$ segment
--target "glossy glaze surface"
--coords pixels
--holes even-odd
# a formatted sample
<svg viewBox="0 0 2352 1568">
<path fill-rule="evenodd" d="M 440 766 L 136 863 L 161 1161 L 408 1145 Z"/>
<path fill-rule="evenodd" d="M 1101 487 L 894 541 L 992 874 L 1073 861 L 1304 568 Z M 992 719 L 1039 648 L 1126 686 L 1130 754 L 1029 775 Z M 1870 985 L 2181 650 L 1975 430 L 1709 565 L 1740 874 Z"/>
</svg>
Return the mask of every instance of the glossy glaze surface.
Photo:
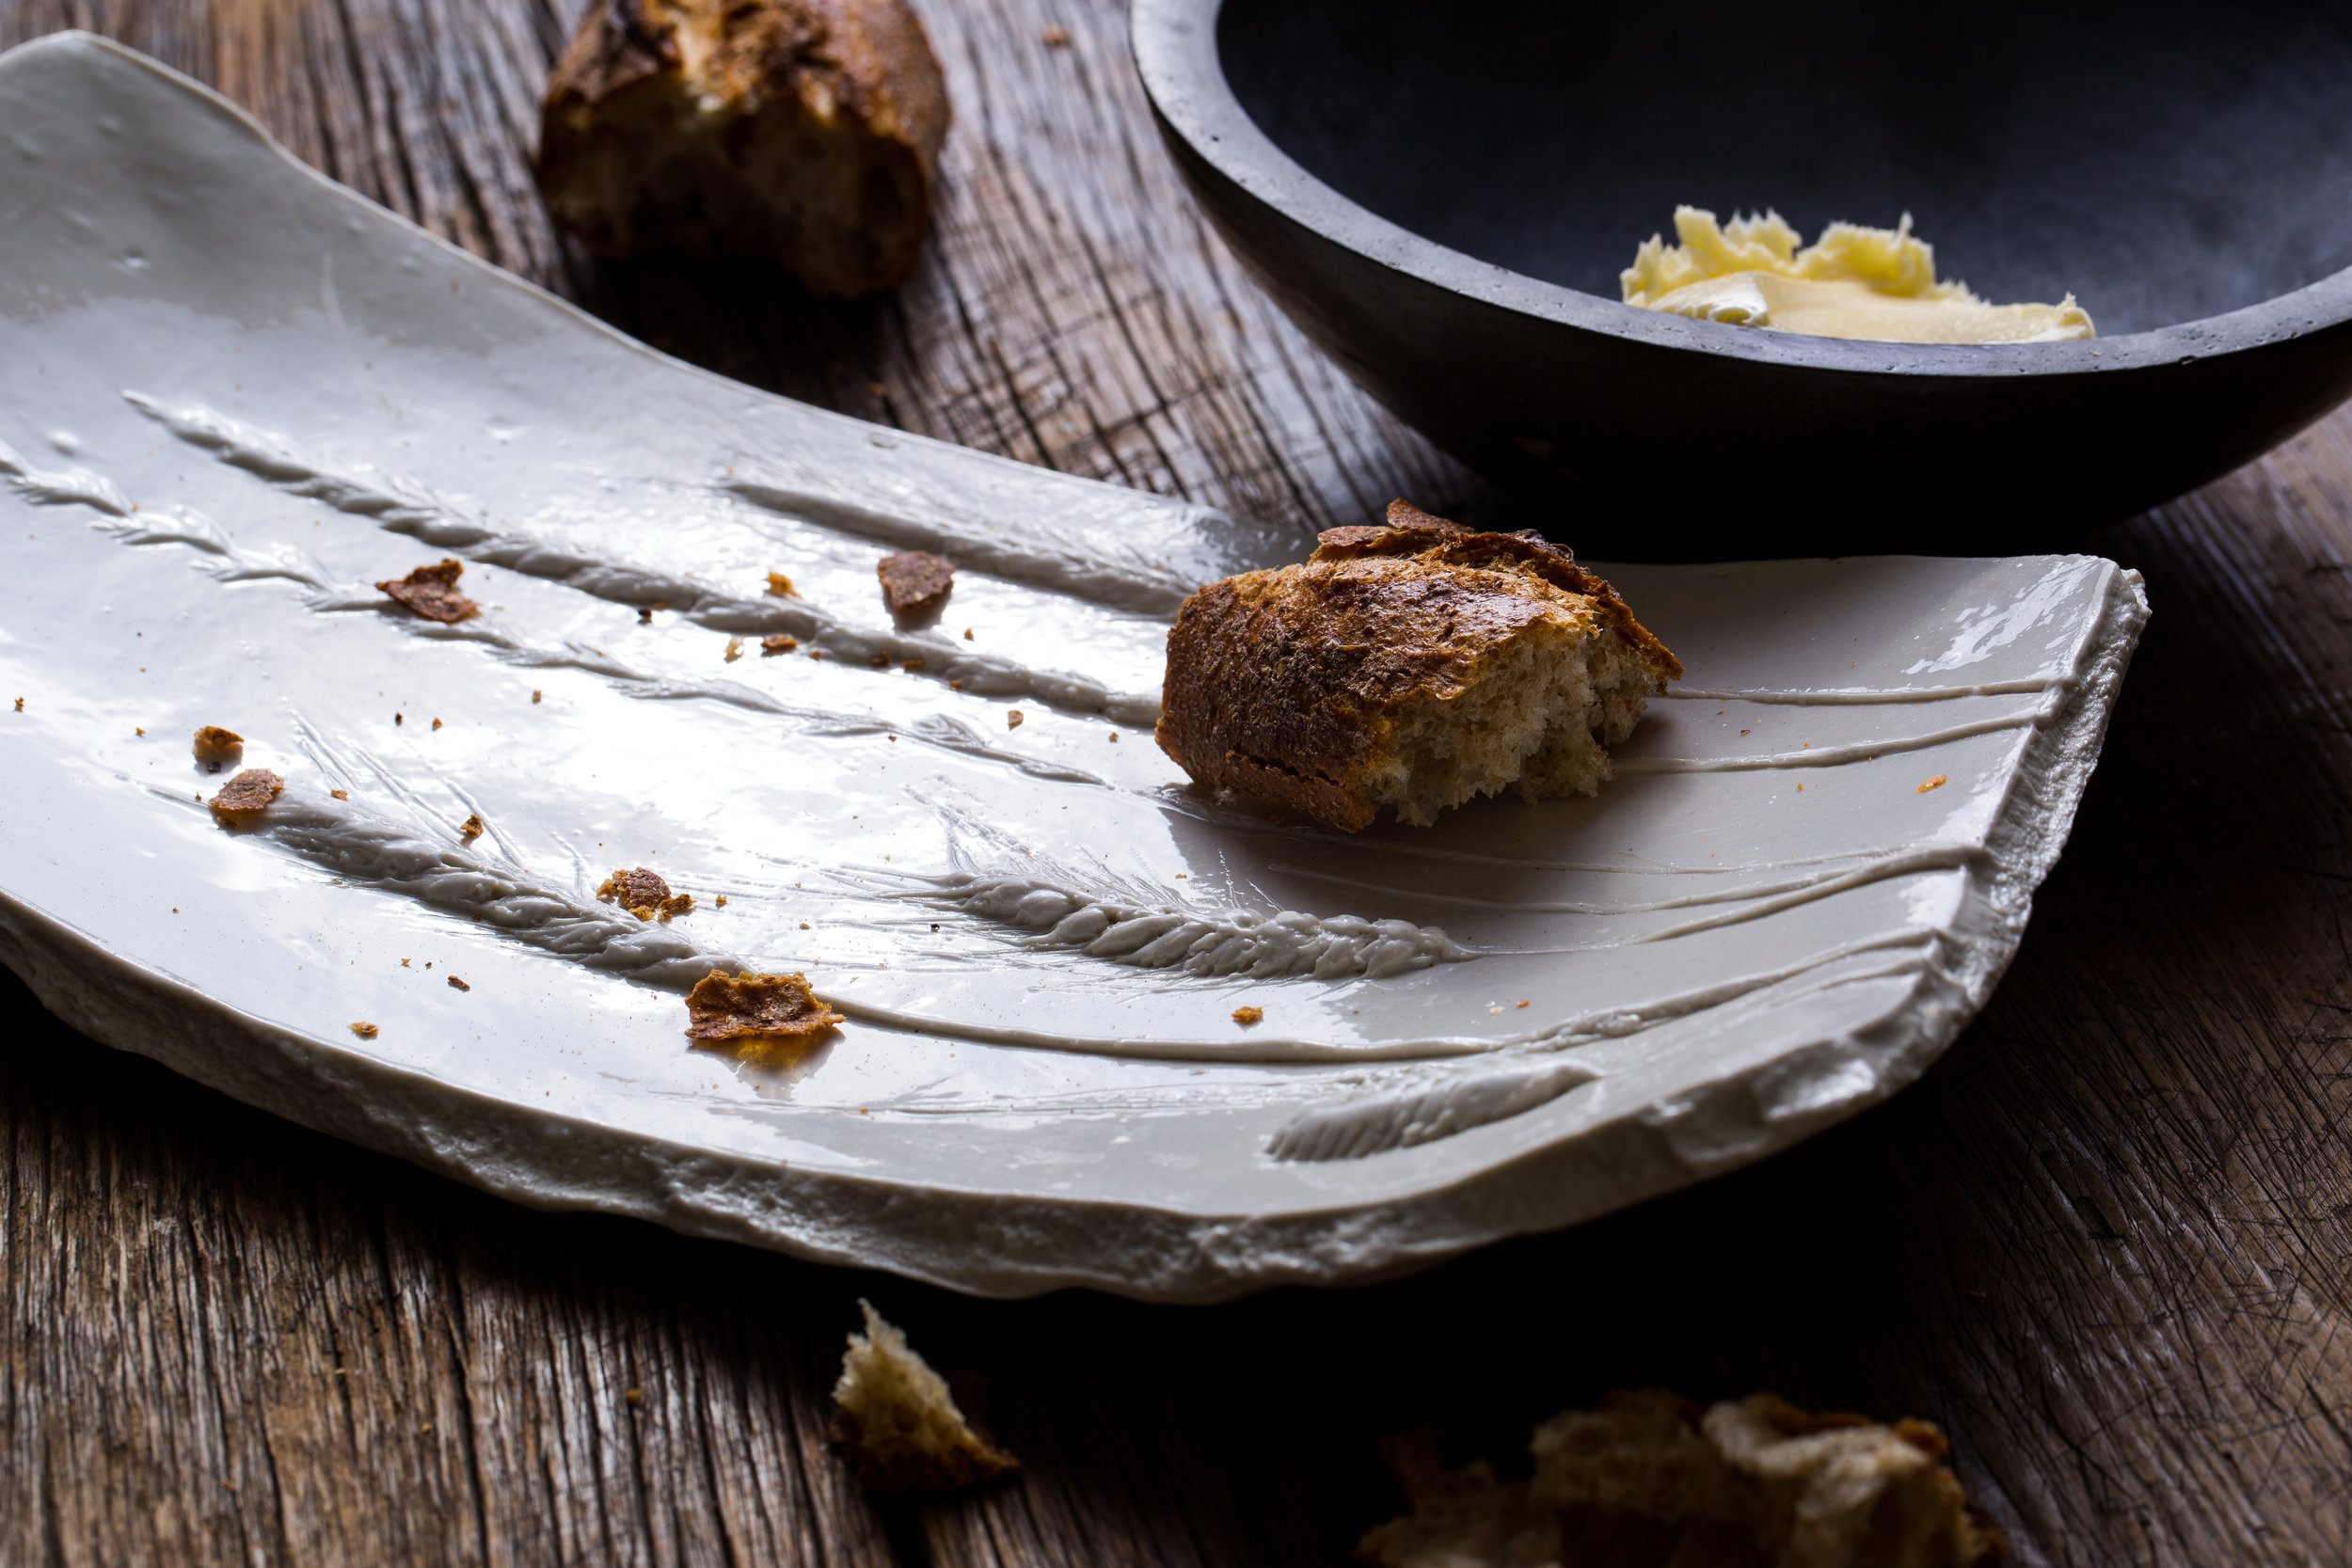
<svg viewBox="0 0 2352 1568">
<path fill-rule="evenodd" d="M 2013 953 L 2032 890 L 2060 847 L 2145 609 L 2134 578 L 2092 558 L 1850 560 L 1611 572 L 1691 675 L 1640 727 L 1598 800 L 1465 808 L 1434 827 L 1343 837 L 1198 798 L 1147 739 L 1167 620 L 1189 584 L 1303 553 L 1304 545 L 1214 514 L 938 446 L 770 398 L 664 360 L 298 169 L 218 103 L 92 40 L 65 38 L 0 63 L 12 147 L 1 159 L 0 311 L 0 515 L 9 531 L 0 736 L 13 787 L 0 819 L 0 952 L 92 1032 L 287 1114 L 545 1205 L 587 1205 L 1000 1294 L 1079 1282 L 1168 1300 L 1390 1274 L 1514 1231 L 1572 1222 L 1772 1151 L 1901 1087 L 1953 1037 Z M 754 1068 L 685 1048 L 682 989 L 715 963 L 804 970 L 851 1024 L 808 1057 Z M 233 728 L 288 791 L 258 827 L 222 830 L 185 737 L 206 722 Z M 897 626 L 880 606 L 874 561 L 912 546 L 965 562 L 937 626 Z M 454 554 L 484 616 L 448 627 L 406 615 L 369 585 Z M 612 868 L 643 863 L 701 904 L 673 923 L 640 923 L 592 897 Z"/>
</svg>

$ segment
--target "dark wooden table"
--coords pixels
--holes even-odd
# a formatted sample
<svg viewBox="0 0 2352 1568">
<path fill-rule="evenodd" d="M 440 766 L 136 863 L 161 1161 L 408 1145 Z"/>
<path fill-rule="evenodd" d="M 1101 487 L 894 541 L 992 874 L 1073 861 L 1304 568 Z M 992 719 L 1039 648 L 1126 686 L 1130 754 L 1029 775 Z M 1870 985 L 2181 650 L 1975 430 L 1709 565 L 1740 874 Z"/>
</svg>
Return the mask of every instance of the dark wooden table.
<svg viewBox="0 0 2352 1568">
<path fill-rule="evenodd" d="M 2032 1564 L 2352 1562 L 2352 417 L 2340 415 L 2260 464 L 2090 543 L 2147 574 L 2157 611 L 2074 832 L 2006 985 L 1941 1065 L 1893 1103 L 1761 1166 L 1573 1232 L 1505 1244 L 1401 1284 L 1174 1310 L 1082 1295 L 988 1304 L 594 1216 L 532 1213 L 284 1124 L 68 1032 L 0 971 L 0 1561 L 429 1562 L 1246 1564 L 1335 1562 L 1397 1502 L 1375 1461 L 1380 1434 L 1426 1422 L 1458 1450 L 1517 1460 L 1534 1419 L 1624 1384 L 1665 1383 L 1705 1399 L 1772 1387 L 1801 1401 L 1942 1421 L 1964 1476 Z M 0 0 L 0 45 L 71 24 L 108 31 L 245 103 L 302 157 L 392 208 L 686 357 L 787 394 L 1023 459 L 1317 527 L 1358 519 L 1398 492 L 1439 509 L 1483 505 L 1477 484 L 1372 407 L 1258 296 L 1184 199 L 1148 123 L 1114 0 L 920 0 L 955 94 L 945 212 L 929 261 L 900 295 L 859 306 L 816 306 L 755 267 L 599 264 L 552 234 L 526 171 L 539 87 L 578 0 Z M 863 1293 L 942 1365 L 989 1375 L 997 1426 L 1029 1465 L 1018 1484 L 923 1504 L 869 1503 L 822 1446 L 828 1386 Z"/>
</svg>

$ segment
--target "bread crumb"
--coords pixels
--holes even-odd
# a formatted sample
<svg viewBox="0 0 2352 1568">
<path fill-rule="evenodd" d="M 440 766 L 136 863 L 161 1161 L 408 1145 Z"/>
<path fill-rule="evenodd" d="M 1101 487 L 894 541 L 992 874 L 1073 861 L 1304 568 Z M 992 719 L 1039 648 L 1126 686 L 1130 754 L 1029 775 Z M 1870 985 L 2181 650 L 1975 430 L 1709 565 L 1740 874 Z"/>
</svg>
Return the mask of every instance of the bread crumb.
<svg viewBox="0 0 2352 1568">
<path fill-rule="evenodd" d="M 728 903 L 727 895 L 722 894 L 716 895 L 714 899 L 714 907 L 724 908 Z"/>
<path fill-rule="evenodd" d="M 847 1019 L 815 997 L 803 974 L 739 974 L 732 978 L 715 969 L 699 981 L 685 1000 L 690 1015 L 689 1038 L 703 1044 L 723 1044 L 739 1052 L 798 1051 Z"/>
<path fill-rule="evenodd" d="M 1774 1564 L 1776 1568 L 1838 1568 L 1864 1560 L 1887 1568 L 1970 1568 L 2006 1551 L 2006 1540 L 1966 1500 L 1953 1471 L 1940 1463 L 1949 1447 L 1930 1423 L 1908 1419 L 1883 1427 L 1856 1415 L 1807 1413 L 1769 1393 L 1707 1409 L 1663 1389 L 1612 1393 L 1597 1411 L 1568 1411 L 1538 1427 L 1531 1443 L 1535 1473 L 1528 1481 L 1501 1482 L 1485 1461 L 1447 1472 L 1425 1433 L 1385 1445 L 1413 1511 L 1367 1533 L 1358 1546 L 1358 1560 L 1382 1568 L 1437 1568 L 1440 1565 L 1623 1560 Z"/>
<path fill-rule="evenodd" d="M 533 689 L 532 692 L 531 700 L 533 704 L 537 704 L 541 703 L 543 694 L 541 689 Z"/>
<path fill-rule="evenodd" d="M 949 558 L 925 551 L 903 551 L 883 558 L 876 566 L 885 603 L 894 615 L 912 615 L 938 608 L 951 592 L 955 564 Z"/>
<path fill-rule="evenodd" d="M 1947 775 L 1938 774 L 1928 779 L 1919 784 L 1915 792 L 1923 794 L 1938 788 L 1947 782 Z"/>
<path fill-rule="evenodd" d="M 725 646 L 723 657 L 724 662 L 733 662 L 739 660 L 742 655 L 743 639 L 738 637 L 729 639 Z"/>
<path fill-rule="evenodd" d="M 1522 1009 L 1528 1007 L 1531 1004 L 1530 1000 L 1522 999 L 1516 1004 L 1516 1007 Z"/>
<path fill-rule="evenodd" d="M 919 672 L 925 668 L 926 660 L 918 656 L 902 660 L 901 669 L 907 673 L 914 673 Z"/>
<path fill-rule="evenodd" d="M 349 796 L 347 791 L 340 789 L 330 790 L 330 797 L 339 800 L 347 800 Z"/>
<path fill-rule="evenodd" d="M 205 725 L 194 731 L 192 751 L 196 761 L 209 770 L 216 771 L 239 759 L 242 755 L 243 736 L 217 725 Z"/>
<path fill-rule="evenodd" d="M 807 656 L 813 660 L 822 659 L 824 656 L 823 649 L 812 648 Z"/>
<path fill-rule="evenodd" d="M 1049 48 L 1067 47 L 1070 41 L 1069 34 L 1063 26 L 1057 24 L 1044 27 L 1041 36 L 1041 41 Z"/>
<path fill-rule="evenodd" d="M 877 653 L 869 657 L 870 667 L 878 669 L 886 668 L 890 661 L 889 657 L 886 653 Z"/>
<path fill-rule="evenodd" d="M 799 597 L 790 578 L 783 573 L 770 572 L 766 578 L 765 594 L 769 596 Z"/>
<path fill-rule="evenodd" d="M 1021 709 L 1012 709 L 1008 712 L 1008 729 L 1016 729 L 1022 726 L 1025 721 L 1025 716 Z"/>
<path fill-rule="evenodd" d="M 454 974 L 449 974 L 447 978 L 447 983 L 451 988 L 463 991 L 469 991 L 472 988 L 466 982 Z"/>
<path fill-rule="evenodd" d="M 430 729 L 437 732 L 443 727 L 443 721 L 437 717 L 431 721 Z"/>
<path fill-rule="evenodd" d="M 460 834 L 469 842 L 486 832 L 486 827 L 478 814 L 471 814 L 460 826 Z"/>
<path fill-rule="evenodd" d="M 950 689 L 961 692 L 964 689 L 964 682 L 961 679 L 951 679 L 947 683 Z"/>
<path fill-rule="evenodd" d="M 665 922 L 679 914 L 691 912 L 695 904 L 691 895 L 673 892 L 663 877 L 649 868 L 641 866 L 627 870 L 613 870 L 597 889 L 596 896 L 601 901 L 618 903 L 642 921 L 651 921 L 658 917 Z"/>
<path fill-rule="evenodd" d="M 404 721 L 404 717 L 400 712 L 396 712 L 394 716 L 394 722 L 396 727 L 402 725 Z"/>
<path fill-rule="evenodd" d="M 354 1035 L 364 1039 L 372 1039 L 377 1037 L 380 1032 L 377 1025 L 367 1022 L 354 1022 L 348 1026 Z"/>
<path fill-rule="evenodd" d="M 135 726 L 135 736 L 143 737 L 145 733 L 143 727 L 138 727 Z"/>
<path fill-rule="evenodd" d="M 1234 1022 L 1245 1027 L 1254 1025 L 1262 1022 L 1264 1016 L 1263 1008 L 1253 1006 L 1246 1006 L 1234 1009 L 1232 1016 Z"/>
<path fill-rule="evenodd" d="M 225 824 L 240 823 L 256 816 L 272 803 L 282 791 L 285 783 L 280 776 L 268 769 L 253 768 L 238 773 L 218 792 L 210 804 L 215 816 Z"/>
<path fill-rule="evenodd" d="M 634 1386 L 626 1390 L 625 1398 L 627 1402 L 632 1406 L 640 1405 L 643 1401 L 643 1390 Z"/>
<path fill-rule="evenodd" d="M 456 591 L 456 583 L 464 569 L 463 562 L 452 557 L 435 564 L 413 569 L 404 579 L 377 582 L 375 587 L 421 617 L 444 624 L 454 624 L 479 614 L 480 605 Z"/>
<path fill-rule="evenodd" d="M 829 1429 L 832 1440 L 854 1467 L 859 1483 L 877 1492 L 925 1491 L 965 1486 L 1009 1475 L 1019 1468 L 1019 1462 L 974 1428 L 943 1378 L 911 1349 L 902 1332 L 881 1318 L 869 1303 L 859 1300 L 866 1333 L 850 1333 L 834 1393 L 835 1410 Z"/>
<path fill-rule="evenodd" d="M 964 641 L 975 641 L 974 632 L 972 628 L 968 627 L 963 630 L 962 637 Z"/>
<path fill-rule="evenodd" d="M 763 638 L 761 642 L 762 657 L 772 657 L 795 650 L 800 646 L 798 639 L 786 633 Z"/>
<path fill-rule="evenodd" d="M 1109 732 L 1109 738 L 1110 742 L 1115 743 L 1119 741 L 1120 737 L 1119 734 L 1116 730 Z"/>
</svg>

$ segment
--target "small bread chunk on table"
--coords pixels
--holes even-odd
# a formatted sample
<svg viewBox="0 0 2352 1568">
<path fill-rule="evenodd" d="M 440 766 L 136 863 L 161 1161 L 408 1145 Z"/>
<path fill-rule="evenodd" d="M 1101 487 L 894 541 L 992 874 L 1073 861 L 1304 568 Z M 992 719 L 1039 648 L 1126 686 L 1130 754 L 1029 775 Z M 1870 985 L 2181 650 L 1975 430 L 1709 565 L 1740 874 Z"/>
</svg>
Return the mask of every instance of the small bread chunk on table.
<svg viewBox="0 0 2352 1568">
<path fill-rule="evenodd" d="M 1530 800 L 1595 792 L 1612 769 L 1604 748 L 1629 736 L 1652 695 L 1681 675 L 1681 666 L 1603 581 L 1577 565 L 1571 553 L 1532 533 L 1482 533 L 1397 501 L 1382 524 L 1327 530 L 1308 562 L 1226 578 L 1190 595 L 1169 635 L 1158 744 L 1200 784 L 1254 796 L 1344 831 L 1359 831 L 1391 808 L 1400 822 L 1427 825 L 1439 810 L 1506 789 Z"/>
<path fill-rule="evenodd" d="M 898 285 L 914 270 L 930 221 L 949 112 L 944 75 L 918 20 L 904 0 L 591 0 L 578 32 L 554 67 L 544 104 L 536 174 L 552 215 L 601 252 L 624 258 L 661 249 L 771 259 L 818 295 L 851 296 Z"/>
</svg>

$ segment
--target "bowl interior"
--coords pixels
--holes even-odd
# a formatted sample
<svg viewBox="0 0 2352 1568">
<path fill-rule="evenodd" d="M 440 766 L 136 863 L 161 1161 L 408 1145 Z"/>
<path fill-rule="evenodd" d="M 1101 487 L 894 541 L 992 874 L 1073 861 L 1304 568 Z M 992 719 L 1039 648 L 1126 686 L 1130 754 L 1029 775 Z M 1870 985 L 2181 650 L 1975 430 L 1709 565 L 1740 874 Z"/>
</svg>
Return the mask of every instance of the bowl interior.
<svg viewBox="0 0 2352 1568">
<path fill-rule="evenodd" d="M 1939 271 L 2001 301 L 2077 295 L 2106 336 L 2172 325 L 2262 302 L 2352 264 L 2352 7 L 2309 3 L 1984 5 L 1966 8 L 1735 5 L 1701 0 L 1667 7 L 1560 0 L 1226 0 L 1217 35 L 1224 71 L 1244 108 L 1287 154 L 1350 198 L 1417 234 L 1511 270 L 1613 299 L 1638 242 L 1669 227 L 1677 201 L 1731 213 L 1774 206 L 1809 239 L 1835 218 L 1890 227 L 1905 210 L 1936 249 Z"/>
</svg>

